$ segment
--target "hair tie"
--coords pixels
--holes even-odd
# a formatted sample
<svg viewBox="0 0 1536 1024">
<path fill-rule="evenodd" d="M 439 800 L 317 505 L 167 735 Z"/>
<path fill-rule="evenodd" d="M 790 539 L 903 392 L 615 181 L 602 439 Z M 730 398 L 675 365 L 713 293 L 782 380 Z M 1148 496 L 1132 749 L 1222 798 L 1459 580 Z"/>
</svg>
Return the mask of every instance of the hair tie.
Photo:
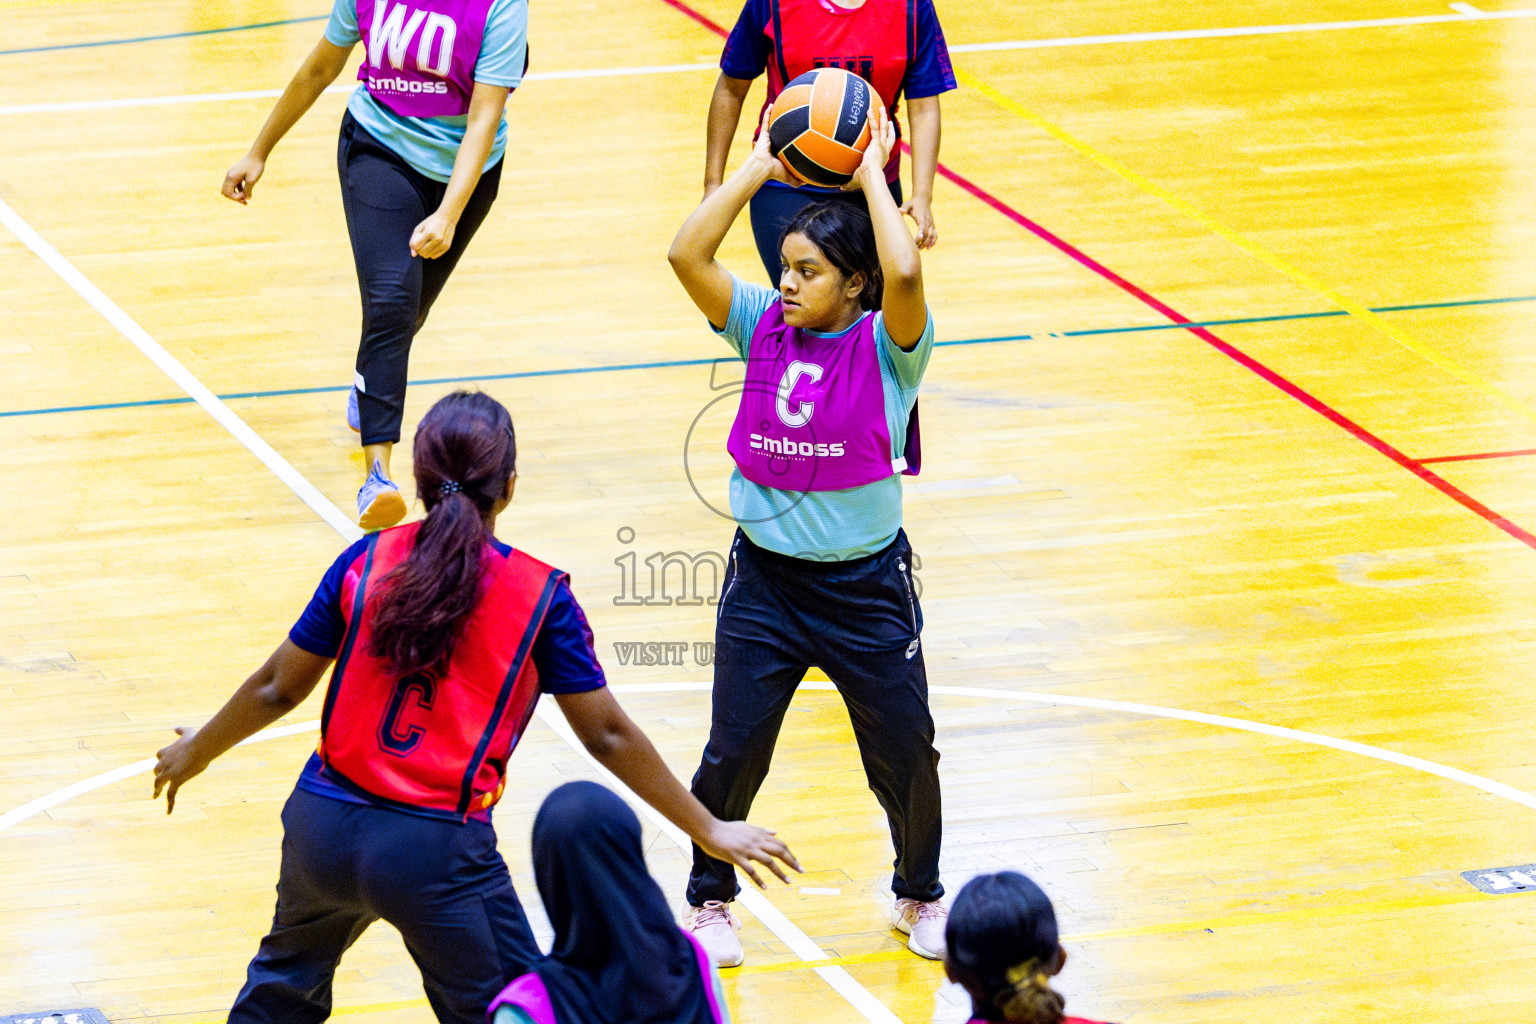
<svg viewBox="0 0 1536 1024">
<path fill-rule="evenodd" d="M 448 480 L 441 483 L 439 487 L 440 496 L 446 496 L 453 493 L 462 493 L 463 489 L 462 484 L 456 481 Z"/>
<path fill-rule="evenodd" d="M 1008 969 L 1004 975 L 1009 986 L 1016 992 L 1028 987 L 1049 990 L 1050 978 L 1043 961 L 1037 958 L 1032 958 Z"/>
</svg>

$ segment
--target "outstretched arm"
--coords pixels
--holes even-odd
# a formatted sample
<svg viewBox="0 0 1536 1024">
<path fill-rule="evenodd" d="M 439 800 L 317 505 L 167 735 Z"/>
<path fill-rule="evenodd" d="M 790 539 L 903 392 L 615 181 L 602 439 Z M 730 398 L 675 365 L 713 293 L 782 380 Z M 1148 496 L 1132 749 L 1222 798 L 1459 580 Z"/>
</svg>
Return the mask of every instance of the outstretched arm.
<svg viewBox="0 0 1536 1024">
<path fill-rule="evenodd" d="M 714 257 L 731 226 L 757 190 L 769 180 L 795 184 L 782 162 L 769 151 L 766 114 L 763 129 L 748 161 L 717 189 L 707 196 L 680 228 L 668 253 L 668 259 L 678 278 L 699 309 L 717 329 L 724 329 L 730 313 L 732 294 L 732 276 Z"/>
<path fill-rule="evenodd" d="M 555 695 L 562 712 L 589 752 L 627 786 L 679 828 L 712 857 L 734 863 L 760 888 L 764 884 L 751 863 L 756 860 L 787 884 L 788 878 L 778 861 L 799 872 L 801 867 L 785 843 L 770 831 L 742 822 L 724 822 L 714 817 L 674 776 L 646 736 L 621 708 L 607 686 L 585 692 Z"/>
<path fill-rule="evenodd" d="M 178 739 L 157 752 L 153 798 L 157 799 L 165 788 L 168 814 L 173 811 L 177 792 L 182 785 L 206 769 L 212 761 L 243 740 L 271 724 L 302 702 L 314 689 L 333 659 L 311 653 L 286 640 L 202 728 L 176 727 Z"/>
<path fill-rule="evenodd" d="M 745 99 L 750 89 L 752 80 L 734 78 L 721 73 L 718 77 L 708 112 L 706 147 L 706 165 L 704 179 L 704 193 L 706 198 L 723 183 L 726 164 L 732 141 L 737 130 Z"/>
<path fill-rule="evenodd" d="M 251 197 L 254 186 L 263 173 L 266 160 L 275 146 L 341 73 L 351 52 L 352 47 L 340 48 L 323 37 L 305 60 L 281 95 L 246 156 L 240 159 L 227 173 L 221 191 L 223 195 L 244 205 Z"/>
<path fill-rule="evenodd" d="M 885 328 L 895 344 L 906 352 L 916 347 L 926 329 L 928 317 L 924 294 L 919 251 L 889 190 L 884 174 L 884 166 L 895 143 L 895 130 L 884 107 L 879 105 L 870 112 L 871 140 L 853 180 L 866 196 L 884 282 L 882 297 L 882 308 Z"/>
</svg>

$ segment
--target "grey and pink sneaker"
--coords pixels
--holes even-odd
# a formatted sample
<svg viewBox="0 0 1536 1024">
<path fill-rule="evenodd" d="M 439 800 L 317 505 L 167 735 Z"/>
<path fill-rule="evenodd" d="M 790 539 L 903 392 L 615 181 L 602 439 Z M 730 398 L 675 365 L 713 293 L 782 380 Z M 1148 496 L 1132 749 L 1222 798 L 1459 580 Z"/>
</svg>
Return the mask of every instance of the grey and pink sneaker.
<svg viewBox="0 0 1536 1024">
<path fill-rule="evenodd" d="M 381 463 L 375 459 L 368 477 L 359 491 L 357 500 L 358 524 L 366 533 L 394 526 L 406 516 L 408 507 L 396 484 L 385 475 Z"/>
<path fill-rule="evenodd" d="M 947 920 L 947 910 L 940 901 L 926 902 L 908 898 L 896 899 L 893 909 L 893 924 L 896 929 L 908 935 L 908 949 L 920 956 L 935 960 L 943 959 L 946 950 L 945 931 Z"/>
<path fill-rule="evenodd" d="M 699 907 L 693 907 L 686 913 L 681 927 L 696 939 L 717 967 L 733 967 L 741 965 L 744 960 L 744 953 L 739 939 L 735 933 L 741 929 L 739 921 L 731 914 L 726 903 L 712 900 Z"/>
</svg>

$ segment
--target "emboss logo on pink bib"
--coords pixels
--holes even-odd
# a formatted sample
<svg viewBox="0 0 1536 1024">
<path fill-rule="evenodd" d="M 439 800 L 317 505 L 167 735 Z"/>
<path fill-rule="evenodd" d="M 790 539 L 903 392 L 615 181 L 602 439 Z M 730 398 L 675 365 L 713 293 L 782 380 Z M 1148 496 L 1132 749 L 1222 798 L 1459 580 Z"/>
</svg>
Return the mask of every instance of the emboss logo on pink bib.
<svg viewBox="0 0 1536 1024">
<path fill-rule="evenodd" d="M 473 76 L 485 30 L 485 20 L 493 0 L 357 0 L 357 22 L 365 44 L 366 58 L 357 72 L 370 94 L 398 115 L 409 117 L 464 116 L 475 84 Z"/>
</svg>

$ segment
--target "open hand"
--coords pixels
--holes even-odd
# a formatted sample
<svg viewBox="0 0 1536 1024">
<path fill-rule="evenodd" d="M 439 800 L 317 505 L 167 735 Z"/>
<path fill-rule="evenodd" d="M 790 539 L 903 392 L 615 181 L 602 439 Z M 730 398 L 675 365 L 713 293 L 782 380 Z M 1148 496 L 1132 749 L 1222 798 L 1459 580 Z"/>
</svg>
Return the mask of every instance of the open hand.
<svg viewBox="0 0 1536 1024">
<path fill-rule="evenodd" d="M 151 799 L 158 799 L 164 788 L 167 798 L 167 815 L 173 811 L 176 795 L 181 785 L 202 772 L 209 763 L 193 754 L 193 741 L 198 731 L 195 727 L 181 726 L 174 729 L 179 738 L 157 752 L 157 763 L 154 769 L 154 791 Z"/>
<path fill-rule="evenodd" d="M 244 205 L 249 202 L 255 185 L 264 172 L 264 160 L 248 153 L 234 164 L 227 173 L 221 188 L 221 195 Z"/>
<path fill-rule="evenodd" d="M 783 841 L 777 838 L 776 833 L 741 821 L 726 822 L 716 821 L 705 840 L 699 844 L 711 857 L 733 863 L 759 888 L 764 888 L 764 883 L 752 865 L 753 860 L 765 866 L 787 885 L 790 879 L 781 866 L 780 862 L 798 872 L 803 871 L 798 861 Z"/>
<path fill-rule="evenodd" d="M 793 186 L 805 184 L 791 172 L 786 164 L 778 157 L 772 154 L 770 146 L 769 129 L 772 114 L 771 107 L 764 114 L 750 160 L 759 163 L 768 170 L 770 179 Z"/>
</svg>

